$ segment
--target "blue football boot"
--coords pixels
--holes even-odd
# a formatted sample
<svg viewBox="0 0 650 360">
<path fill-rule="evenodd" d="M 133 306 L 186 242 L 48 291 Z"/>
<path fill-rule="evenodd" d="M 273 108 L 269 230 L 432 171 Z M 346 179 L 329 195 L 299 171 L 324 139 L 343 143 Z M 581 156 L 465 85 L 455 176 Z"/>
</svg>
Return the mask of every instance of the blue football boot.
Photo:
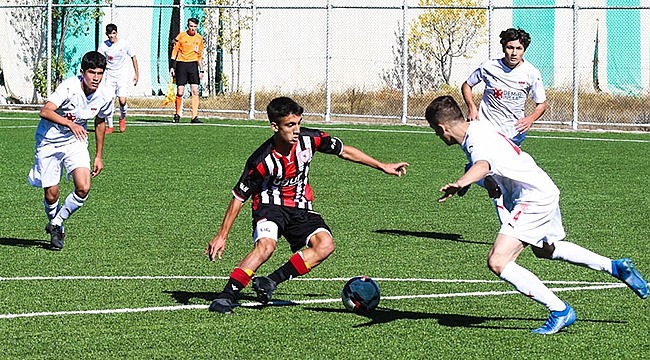
<svg viewBox="0 0 650 360">
<path fill-rule="evenodd" d="M 649 293 L 647 282 L 641 274 L 634 266 L 631 260 L 627 258 L 616 260 L 612 260 L 612 265 L 614 276 L 625 283 L 634 293 L 642 299 L 647 298 Z"/>
<path fill-rule="evenodd" d="M 562 311 L 552 311 L 549 317 L 545 323 L 540 327 L 532 330 L 532 332 L 538 334 L 547 335 L 554 334 L 558 332 L 562 329 L 571 325 L 576 321 L 576 314 L 573 308 L 569 305 L 565 303 L 567 307 Z"/>
</svg>

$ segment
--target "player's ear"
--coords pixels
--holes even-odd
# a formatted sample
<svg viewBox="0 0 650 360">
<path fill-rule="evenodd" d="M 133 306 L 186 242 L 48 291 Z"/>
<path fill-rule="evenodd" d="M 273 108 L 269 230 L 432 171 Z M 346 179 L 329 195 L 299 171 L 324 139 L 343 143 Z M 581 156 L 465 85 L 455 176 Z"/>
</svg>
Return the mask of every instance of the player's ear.
<svg viewBox="0 0 650 360">
<path fill-rule="evenodd" d="M 271 129 L 275 132 L 278 132 L 279 130 L 278 124 L 275 122 L 271 122 L 270 125 L 271 125 Z"/>
</svg>

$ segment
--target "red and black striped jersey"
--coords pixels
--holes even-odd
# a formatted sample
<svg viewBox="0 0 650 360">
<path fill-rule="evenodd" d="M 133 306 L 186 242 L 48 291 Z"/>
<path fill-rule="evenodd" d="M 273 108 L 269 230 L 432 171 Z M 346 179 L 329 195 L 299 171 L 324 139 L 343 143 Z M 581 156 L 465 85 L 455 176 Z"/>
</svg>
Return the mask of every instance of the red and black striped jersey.
<svg viewBox="0 0 650 360">
<path fill-rule="evenodd" d="M 248 159 L 243 174 L 232 191 L 234 196 L 243 202 L 252 197 L 252 209 L 257 209 L 260 204 L 267 204 L 312 210 L 313 193 L 308 181 L 311 160 L 317 151 L 329 154 L 339 155 L 344 150 L 341 140 L 322 131 L 302 127 L 298 140 L 292 148 L 288 156 L 283 156 L 274 150 L 273 138 L 267 139 Z"/>
</svg>

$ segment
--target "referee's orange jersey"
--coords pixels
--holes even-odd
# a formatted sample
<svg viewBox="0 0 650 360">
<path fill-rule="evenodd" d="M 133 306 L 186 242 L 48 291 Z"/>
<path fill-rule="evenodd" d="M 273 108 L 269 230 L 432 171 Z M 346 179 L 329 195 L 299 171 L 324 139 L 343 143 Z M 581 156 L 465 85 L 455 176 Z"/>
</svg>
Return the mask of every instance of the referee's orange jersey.
<svg viewBox="0 0 650 360">
<path fill-rule="evenodd" d="M 200 63 L 202 59 L 202 53 L 204 48 L 204 44 L 202 36 L 198 32 L 193 36 L 188 35 L 187 32 L 181 32 L 174 40 L 174 46 L 172 52 L 171 58 L 180 62 L 193 62 L 197 61 Z"/>
</svg>

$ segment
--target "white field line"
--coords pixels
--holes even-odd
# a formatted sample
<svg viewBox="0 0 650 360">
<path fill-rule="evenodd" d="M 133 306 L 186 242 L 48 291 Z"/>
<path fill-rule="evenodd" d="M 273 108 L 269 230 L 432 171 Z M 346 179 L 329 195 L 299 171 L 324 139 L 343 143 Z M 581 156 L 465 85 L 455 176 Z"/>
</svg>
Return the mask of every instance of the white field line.
<svg viewBox="0 0 650 360">
<path fill-rule="evenodd" d="M 227 127 L 250 128 L 268 128 L 268 125 L 240 124 L 223 124 L 205 123 L 201 125 L 186 123 L 157 122 L 159 123 L 130 121 L 128 126 L 145 127 L 174 126 L 206 126 Z M 394 133 L 407 133 L 416 134 L 435 135 L 432 130 L 409 130 L 387 129 L 350 128 L 336 127 L 331 127 L 326 124 L 318 124 L 319 129 L 331 131 L 377 132 Z M 650 140 L 640 139 L 623 139 L 597 138 L 558 136 L 547 136 L 528 135 L 529 138 L 567 140 L 590 141 L 619 142 L 646 143 L 650 143 Z M 36 128 L 37 124 L 32 125 L 16 125 L 0 126 L 0 129 Z M 29 120 L 38 120 L 38 118 L 16 118 L 0 117 L 0 120 L 14 120 L 18 119 Z"/>
<path fill-rule="evenodd" d="M 44 281 L 57 280 L 61 281 L 84 280 L 106 280 L 110 281 L 115 280 L 183 280 L 189 279 L 206 280 L 228 280 L 229 276 L 202 276 L 180 275 L 173 275 L 167 276 L 161 275 L 159 276 L 40 276 L 18 277 L 0 277 L 0 281 Z M 386 278 L 372 277 L 374 280 L 382 282 L 419 282 L 442 283 L 503 283 L 502 280 L 461 279 L 440 279 L 418 278 Z M 578 281 L 551 280 L 543 283 L 552 284 L 577 285 L 609 285 L 618 283 L 606 283 L 600 282 Z M 297 278 L 291 280 L 293 281 L 348 281 L 351 277 L 319 278 Z"/>
<path fill-rule="evenodd" d="M 170 306 L 135 308 L 109 309 L 85 310 L 50 312 L 40 312 L 13 314 L 0 314 L 0 319 L 27 318 L 49 316 L 84 315 L 114 314 L 165 311 L 175 311 L 184 310 L 207 309 L 210 305 L 180 305 L 178 306 Z M 107 277 L 36 277 L 14 278 L 0 278 L 4 281 L 11 280 L 22 280 L 26 281 L 41 280 L 122 280 L 145 279 L 225 279 L 225 277 L 161 276 Z M 389 296 L 382 296 L 382 300 L 422 299 L 460 297 L 494 296 L 518 294 L 517 290 L 505 291 L 469 292 L 461 293 L 446 293 L 411 295 Z M 581 286 L 550 288 L 553 292 L 572 291 L 597 290 L 626 287 L 620 283 L 603 283 L 564 281 L 553 281 L 547 283 L 564 284 L 591 284 L 587 286 Z M 412 279 L 376 278 L 377 281 L 419 281 L 445 283 L 500 283 L 503 281 L 491 280 L 462 280 L 440 279 Z M 333 303 L 340 302 L 340 298 L 330 298 L 328 299 L 319 299 L 288 301 L 273 301 L 267 305 L 278 306 Z M 344 281 L 349 278 L 336 278 L 322 279 L 313 278 L 302 280 L 313 281 Z M 239 305 L 243 307 L 254 307 L 263 305 L 258 302 L 248 302 Z"/>
</svg>

